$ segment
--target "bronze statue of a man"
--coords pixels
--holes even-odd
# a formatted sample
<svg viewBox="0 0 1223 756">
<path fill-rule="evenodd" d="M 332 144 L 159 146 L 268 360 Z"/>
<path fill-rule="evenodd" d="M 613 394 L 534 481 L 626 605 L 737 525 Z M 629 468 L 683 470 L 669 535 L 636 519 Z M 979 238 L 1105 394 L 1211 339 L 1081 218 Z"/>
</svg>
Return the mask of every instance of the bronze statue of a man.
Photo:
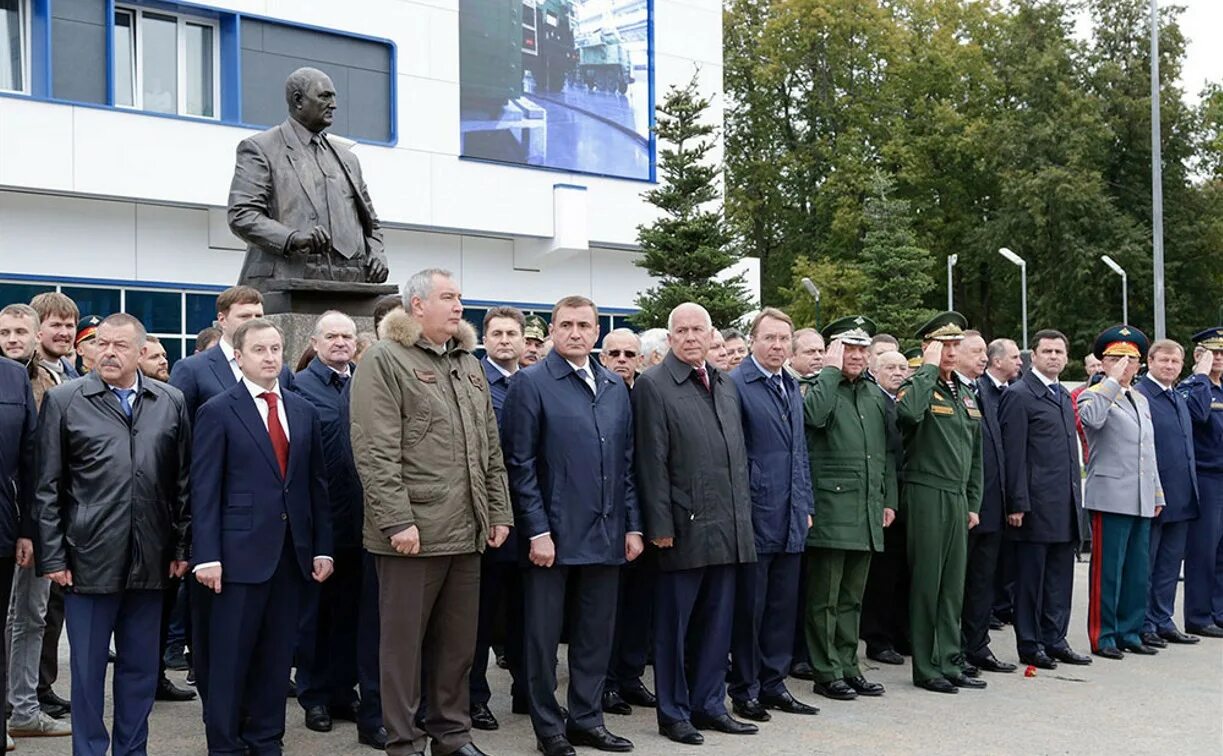
<svg viewBox="0 0 1223 756">
<path fill-rule="evenodd" d="M 235 170 L 228 200 L 229 228 L 249 245 L 238 283 L 267 291 L 269 281 L 284 279 L 318 279 L 343 282 L 382 283 L 388 274 L 381 229 L 361 173 L 360 163 L 348 147 L 324 133 L 333 120 L 336 103 L 336 90 L 329 76 L 314 68 L 301 68 L 289 75 L 284 88 L 290 117 L 278 126 L 243 140 L 237 147 Z"/>
</svg>

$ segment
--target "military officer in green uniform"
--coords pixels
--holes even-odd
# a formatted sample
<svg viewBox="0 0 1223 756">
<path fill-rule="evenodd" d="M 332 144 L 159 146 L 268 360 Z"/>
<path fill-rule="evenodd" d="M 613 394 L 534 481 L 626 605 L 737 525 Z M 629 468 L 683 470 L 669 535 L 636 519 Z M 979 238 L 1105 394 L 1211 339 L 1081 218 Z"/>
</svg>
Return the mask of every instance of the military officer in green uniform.
<svg viewBox="0 0 1223 756">
<path fill-rule="evenodd" d="M 910 609 L 913 679 L 917 686 L 936 692 L 956 693 L 960 687 L 985 688 L 985 681 L 966 677 L 955 660 L 961 649 L 960 625 L 967 555 L 967 531 L 977 523 L 983 484 L 982 461 L 981 412 L 971 391 L 958 384 L 955 372 L 957 346 L 963 339 L 966 319 L 957 312 L 944 312 L 931 320 L 916 333 L 922 343 L 923 364 L 903 383 L 898 393 L 897 416 L 903 439 L 900 504 L 907 523 L 907 543 L 911 577 Z"/>
<path fill-rule="evenodd" d="M 839 319 L 825 327 L 823 335 L 830 342 L 824 365 L 804 399 L 804 417 L 815 500 L 813 524 L 807 535 L 806 638 L 814 676 L 814 691 L 836 701 L 883 694 L 883 685 L 865 680 L 861 673 L 857 655 L 861 609 L 872 552 L 883 551 L 883 530 L 894 520 L 896 504 L 896 462 L 887 442 L 888 414 L 884 395 L 865 376 L 868 348 L 877 326 L 867 318 L 858 316 Z"/>
</svg>

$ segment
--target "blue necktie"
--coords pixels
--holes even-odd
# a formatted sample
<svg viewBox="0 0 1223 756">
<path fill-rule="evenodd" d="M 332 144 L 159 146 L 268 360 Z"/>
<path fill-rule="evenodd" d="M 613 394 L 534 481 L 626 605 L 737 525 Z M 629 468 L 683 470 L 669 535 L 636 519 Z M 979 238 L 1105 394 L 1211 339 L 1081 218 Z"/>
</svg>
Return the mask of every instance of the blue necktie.
<svg viewBox="0 0 1223 756">
<path fill-rule="evenodd" d="M 123 411 L 128 418 L 132 417 L 133 411 L 130 399 L 135 392 L 135 389 L 123 389 L 111 388 L 118 399 Z"/>
</svg>

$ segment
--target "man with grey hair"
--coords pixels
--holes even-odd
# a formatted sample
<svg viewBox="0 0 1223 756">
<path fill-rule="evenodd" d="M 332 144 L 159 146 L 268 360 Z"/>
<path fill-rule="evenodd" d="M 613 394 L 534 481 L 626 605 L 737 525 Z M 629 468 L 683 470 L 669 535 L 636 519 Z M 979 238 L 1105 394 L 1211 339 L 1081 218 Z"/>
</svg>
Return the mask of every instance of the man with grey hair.
<svg viewBox="0 0 1223 756">
<path fill-rule="evenodd" d="M 611 330 L 604 338 L 599 355 L 601 363 L 624 380 L 627 387 L 631 390 L 642 363 L 642 353 L 641 341 L 636 333 L 626 328 Z"/>
<path fill-rule="evenodd" d="M 308 586 L 303 603 L 296 664 L 297 700 L 304 710 L 306 728 L 323 733 L 332 730 L 332 719 L 356 720 L 360 744 L 385 746 L 386 734 L 382 726 L 381 703 L 376 675 L 364 674 L 358 659 L 360 652 L 378 646 L 377 602 L 362 602 L 363 596 L 375 596 L 377 590 L 372 561 L 361 552 L 361 531 L 363 516 L 362 490 L 352 454 L 348 417 L 349 393 L 344 390 L 354 372 L 357 326 L 347 314 L 333 310 L 323 313 L 316 322 L 310 342 L 316 356 L 295 376 L 291 390 L 308 401 L 319 413 L 333 540 L 333 575 L 326 583 Z"/>
<path fill-rule="evenodd" d="M 668 350 L 668 331 L 663 328 L 653 328 L 645 331 L 640 334 L 642 353 L 642 372 L 662 362 Z"/>
<path fill-rule="evenodd" d="M 987 374 L 992 382 L 999 390 L 1019 377 L 1023 366 L 1020 350 L 1016 342 L 1007 338 L 997 338 L 990 342 L 986 350 L 987 362 Z"/>
<path fill-rule="evenodd" d="M 405 310 L 388 313 L 380 326 L 383 337 L 367 351 L 353 380 L 352 393 L 362 399 L 351 406 L 351 437 L 365 502 L 363 544 L 375 558 L 379 581 L 381 680 L 388 755 L 405 756 L 423 752 L 430 739 L 436 756 L 482 756 L 471 740 L 469 675 L 476 645 L 481 552 L 503 545 L 513 521 L 497 423 L 484 370 L 475 355 L 475 329 L 464 320 L 460 287 L 450 272 L 429 268 L 414 275 L 404 288 Z M 429 696 L 422 729 L 415 721 L 421 698 L 422 673 Z"/>
<path fill-rule="evenodd" d="M 308 278 L 352 282 L 384 282 L 388 273 L 381 229 L 355 154 L 341 142 L 330 138 L 326 131 L 333 123 L 337 96 L 335 87 L 328 75 L 314 68 L 300 68 L 291 73 L 284 86 L 289 116 L 282 124 L 240 141 L 237 149 L 236 164 L 228 201 L 228 224 L 233 233 L 248 243 L 247 255 L 239 276 L 239 282 L 266 292 L 270 281 L 291 278 Z"/>
</svg>

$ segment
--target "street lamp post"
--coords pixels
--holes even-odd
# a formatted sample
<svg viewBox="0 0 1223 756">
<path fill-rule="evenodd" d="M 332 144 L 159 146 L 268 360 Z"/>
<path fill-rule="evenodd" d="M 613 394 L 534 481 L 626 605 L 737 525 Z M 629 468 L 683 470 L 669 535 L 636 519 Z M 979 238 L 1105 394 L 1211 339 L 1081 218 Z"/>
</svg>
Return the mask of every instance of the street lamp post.
<svg viewBox="0 0 1223 756">
<path fill-rule="evenodd" d="M 947 307 L 948 311 L 954 311 L 953 276 L 953 269 L 958 262 L 958 254 L 950 254 L 947 259 Z"/>
<path fill-rule="evenodd" d="M 806 291 L 813 297 L 815 304 L 815 329 L 819 331 L 820 307 L 820 301 L 821 297 L 819 288 L 813 282 L 810 278 L 804 277 L 801 282 Z"/>
<path fill-rule="evenodd" d="M 999 253 L 1006 259 L 1020 268 L 1021 274 L 1021 299 L 1022 321 L 1022 334 L 1023 348 L 1026 352 L 1028 348 L 1028 325 L 1027 300 L 1026 261 L 1008 248 L 1003 247 L 999 249 Z"/>
<path fill-rule="evenodd" d="M 1123 318 L 1122 322 L 1128 324 L 1128 297 L 1127 274 L 1125 270 L 1115 261 L 1108 255 L 1102 255 L 1101 259 L 1110 269 L 1121 277 Z"/>
</svg>

